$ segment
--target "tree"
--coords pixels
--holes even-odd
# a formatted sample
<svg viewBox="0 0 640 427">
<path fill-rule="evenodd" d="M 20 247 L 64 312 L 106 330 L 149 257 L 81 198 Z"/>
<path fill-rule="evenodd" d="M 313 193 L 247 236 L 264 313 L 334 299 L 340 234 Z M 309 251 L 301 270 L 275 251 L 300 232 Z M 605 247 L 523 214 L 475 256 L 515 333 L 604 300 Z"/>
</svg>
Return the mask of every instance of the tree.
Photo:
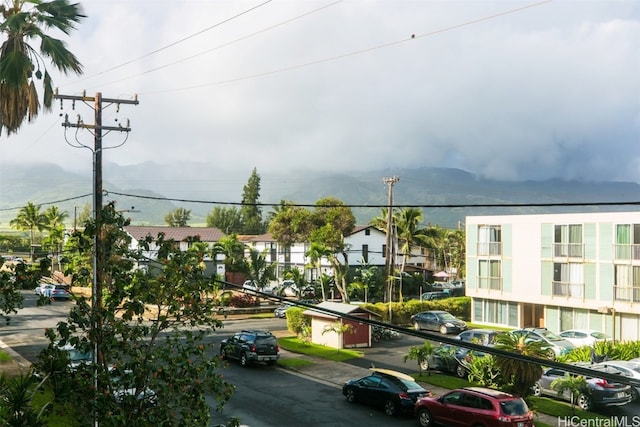
<svg viewBox="0 0 640 427">
<path fill-rule="evenodd" d="M 246 262 L 249 278 L 255 283 L 260 291 L 263 292 L 271 280 L 275 280 L 275 269 L 277 265 L 267 262 L 264 252 L 260 252 L 254 248 L 249 248 L 248 258 Z"/>
<path fill-rule="evenodd" d="M 68 217 L 68 212 L 61 212 L 57 206 L 50 206 L 44 213 L 46 223 L 44 227 L 49 233 L 47 237 L 43 243 L 50 245 L 51 251 L 55 254 L 58 261 L 58 266 L 60 269 L 60 255 L 62 251 L 62 245 L 64 240 L 65 226 L 65 222 Z"/>
<path fill-rule="evenodd" d="M 174 210 L 166 215 L 165 215 L 164 219 L 167 224 L 171 227 L 187 227 L 187 224 L 191 217 L 191 211 L 180 207 Z"/>
<path fill-rule="evenodd" d="M 18 230 L 29 230 L 30 234 L 30 248 L 31 246 L 30 255 L 33 261 L 34 255 L 35 230 L 42 231 L 47 226 L 47 219 L 40 211 L 40 205 L 36 205 L 30 201 L 27 205 L 20 209 L 16 218 L 12 219 L 10 222 L 10 226 Z"/>
<path fill-rule="evenodd" d="M 242 225 L 242 234 L 262 234 L 266 231 L 266 227 L 262 219 L 262 213 L 259 205 L 260 189 L 260 176 L 257 172 L 255 167 L 247 183 L 243 188 L 242 201 L 242 205 L 240 210 Z"/>
<path fill-rule="evenodd" d="M 416 208 L 406 208 L 399 211 L 395 214 L 395 224 L 397 228 L 397 237 L 400 245 L 399 250 L 402 255 L 402 259 L 400 269 L 400 280 L 399 301 L 403 301 L 402 288 L 402 280 L 407 260 L 411 255 L 413 246 L 420 240 L 421 232 L 418 227 L 423 220 L 422 211 Z M 394 295 L 390 291 L 388 295 Z"/>
<path fill-rule="evenodd" d="M 422 346 L 413 346 L 409 348 L 409 353 L 402 357 L 405 364 L 407 360 L 416 360 L 418 364 L 419 370 L 419 374 L 421 374 L 424 366 L 426 365 L 428 369 L 428 363 L 425 363 L 428 361 L 429 357 L 433 355 L 434 349 L 430 341 L 426 340 Z M 428 375 L 431 372 L 427 369 Z"/>
<path fill-rule="evenodd" d="M 575 409 L 576 403 L 582 394 L 589 400 L 589 387 L 585 378 L 580 375 L 564 375 L 566 376 L 554 379 L 550 385 L 552 389 L 557 391 L 559 396 L 563 394 L 565 391 L 569 392 L 571 397 L 570 402 L 571 402 L 572 414 L 575 415 Z"/>
<path fill-rule="evenodd" d="M 227 208 L 223 207 L 216 207 L 206 216 L 206 223 L 207 227 L 215 227 L 227 234 L 238 233 L 241 231 L 242 225 L 242 218 L 239 210 L 234 207 Z"/>
<path fill-rule="evenodd" d="M 309 257 L 310 267 L 316 270 L 316 281 L 320 279 L 322 274 L 321 269 L 321 262 L 323 258 L 328 258 L 331 254 L 330 249 L 324 245 L 320 244 L 316 242 L 312 242 L 308 250 L 305 254 L 305 257 Z M 320 284 L 322 299 L 324 302 L 326 299 L 326 290 L 321 281 Z"/>
<path fill-rule="evenodd" d="M 242 272 L 246 273 L 247 269 L 245 257 L 245 245 L 238 240 L 237 233 L 220 238 L 213 248 L 214 253 L 221 253 L 225 255 L 225 270 L 231 272 Z"/>
<path fill-rule="evenodd" d="M 5 426 L 18 426 L 43 427 L 47 425 L 43 419 L 43 412 L 47 405 L 37 412 L 33 404 L 35 394 L 41 391 L 43 381 L 39 381 L 32 370 L 12 378 L 7 377 L 4 373 L 0 374 L 0 425 Z"/>
<path fill-rule="evenodd" d="M 223 325 L 216 317 L 217 302 L 214 296 L 218 292 L 216 277 L 207 277 L 202 262 L 209 250 L 195 237 L 189 239 L 190 251 L 181 251 L 175 241 L 166 238 L 163 233 L 139 242 L 140 246 L 136 251 L 129 248 L 130 238 L 123 229 L 129 222 L 110 204 L 101 211 L 99 218 L 101 228 L 89 222 L 76 239 L 78 252 L 91 252 L 96 232 L 102 232 L 104 248 L 103 282 L 101 304 L 91 304 L 81 297 L 72 309 L 67 320 L 46 332 L 51 344 L 40 354 L 38 366 L 45 374 L 69 376 L 72 386 L 62 395 L 56 395 L 53 399 L 70 404 L 79 420 L 95 415 L 102 426 L 147 426 L 152 419 L 156 425 L 209 425 L 210 409 L 204 394 L 215 394 L 220 408 L 229 397 L 233 387 L 225 382 L 217 371 L 220 364 L 219 357 L 207 354 L 212 344 L 205 344 L 204 337 Z M 67 343 L 82 351 L 98 350 L 95 363 L 79 365 L 73 375 L 47 372 L 50 360 L 57 357 L 56 348 Z M 146 261 L 145 254 L 152 243 L 157 247 L 157 269 L 136 269 L 136 263 Z M 155 394 L 155 405 L 138 396 L 148 396 L 151 391 Z M 71 271 L 74 281 L 78 272 Z M 122 390 L 133 391 L 123 395 Z"/>
<path fill-rule="evenodd" d="M 22 307 L 23 300 L 24 298 L 19 289 L 15 279 L 14 274 L 20 274 L 20 271 L 25 269 L 24 263 L 20 263 L 16 266 L 17 272 L 0 271 L 0 313 L 5 319 L 6 324 L 9 324 L 11 319 L 10 314 L 17 313 L 17 310 Z"/>
<path fill-rule="evenodd" d="M 0 133 L 3 126 L 9 135 L 17 131 L 26 118 L 30 121 L 38 116 L 40 103 L 34 79 L 43 80 L 43 105 L 46 111 L 51 109 L 53 98 L 53 80 L 46 67 L 44 58 L 49 59 L 54 67 L 65 74 L 72 72 L 78 75 L 82 74 L 82 67 L 79 61 L 65 46 L 64 42 L 45 34 L 45 30 L 53 29 L 59 30 L 68 35 L 84 17 L 78 4 L 71 4 L 66 0 L 43 1 L 39 0 L 7 0 L 0 7 L 4 20 L 0 25 L 0 30 L 7 37 L 0 49 Z M 39 49 L 35 49 L 29 42 L 36 39 L 40 40 Z"/>
<path fill-rule="evenodd" d="M 530 394 L 531 388 L 541 376 L 543 371 L 541 365 L 537 363 L 533 363 L 511 358 L 496 356 L 495 360 L 505 382 L 512 385 L 514 393 L 520 396 L 524 397 Z M 552 358 L 548 345 L 542 341 L 530 339 L 527 334 L 515 334 L 511 332 L 503 332 L 497 335 L 496 340 L 495 348 L 507 351 L 514 354 L 539 358 L 548 360 Z"/>
</svg>

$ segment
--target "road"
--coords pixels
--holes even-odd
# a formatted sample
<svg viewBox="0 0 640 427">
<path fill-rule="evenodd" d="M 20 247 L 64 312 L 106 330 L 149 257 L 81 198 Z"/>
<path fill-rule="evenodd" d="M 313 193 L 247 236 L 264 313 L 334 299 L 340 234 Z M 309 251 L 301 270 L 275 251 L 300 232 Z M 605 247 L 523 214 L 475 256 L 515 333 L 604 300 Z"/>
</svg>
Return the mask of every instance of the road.
<svg viewBox="0 0 640 427">
<path fill-rule="evenodd" d="M 375 417 L 377 425 L 385 419 L 384 414 L 361 405 L 347 405 L 339 390 L 326 384 L 316 382 L 281 369 L 255 368 L 243 369 L 231 362 L 229 366 L 223 373 L 226 379 L 237 386 L 237 390 L 221 415 L 212 410 L 212 414 L 218 423 L 231 416 L 237 416 L 250 425 L 291 425 L 291 416 L 307 425 L 355 425 L 359 422 L 371 423 L 371 418 Z M 58 321 L 64 320 L 74 302 L 56 301 L 50 305 L 37 307 L 37 297 L 30 291 L 24 291 L 25 307 L 12 317 L 10 325 L 0 325 L 0 339 L 31 362 L 35 361 L 40 350 L 49 343 L 43 334 L 46 328 L 55 327 Z M 411 336 L 401 335 L 400 339 L 378 342 L 371 348 L 358 349 L 365 353 L 363 358 L 353 359 L 348 363 L 365 368 L 374 366 L 408 372 L 416 371 L 415 361 L 403 362 L 403 357 L 413 345 L 422 345 L 422 339 Z M 286 330 L 286 320 L 274 318 L 263 319 L 225 320 L 223 328 L 213 333 L 208 339 L 217 343 L 226 336 L 243 329 Z M 640 404 L 634 403 L 604 411 L 607 415 L 631 417 L 640 413 Z M 348 424 L 337 423 L 342 418 L 342 411 L 347 414 Z M 209 397 L 212 409 L 216 406 L 214 398 Z"/>
</svg>

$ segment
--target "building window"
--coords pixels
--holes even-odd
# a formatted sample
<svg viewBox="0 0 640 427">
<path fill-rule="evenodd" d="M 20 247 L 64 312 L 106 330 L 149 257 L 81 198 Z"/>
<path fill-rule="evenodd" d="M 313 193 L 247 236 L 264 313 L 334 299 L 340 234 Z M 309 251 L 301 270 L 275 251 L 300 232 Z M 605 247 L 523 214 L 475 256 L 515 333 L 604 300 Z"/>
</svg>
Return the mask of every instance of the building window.
<svg viewBox="0 0 640 427">
<path fill-rule="evenodd" d="M 387 249 L 387 245 L 385 244 L 383 244 L 382 247 L 382 257 L 385 258 L 386 258 Z"/>
<path fill-rule="evenodd" d="M 640 224 L 620 224 L 616 226 L 616 240 L 614 253 L 617 260 L 640 260 Z"/>
<path fill-rule="evenodd" d="M 501 264 L 501 260 L 479 260 L 478 288 L 482 289 L 502 290 Z"/>
<path fill-rule="evenodd" d="M 363 244 L 362 247 L 362 259 L 364 263 L 368 263 L 369 260 L 368 255 L 368 246 L 367 244 Z"/>
<path fill-rule="evenodd" d="M 371 232 L 370 228 L 366 228 L 368 229 L 365 229 L 365 235 L 368 236 L 370 235 L 370 230 Z"/>
<path fill-rule="evenodd" d="M 582 298 L 584 297 L 584 283 L 583 264 L 577 263 L 554 263 L 554 273 L 552 291 L 552 296 L 558 296 Z"/>
<path fill-rule="evenodd" d="M 272 262 L 272 263 L 277 261 L 277 246 L 276 242 L 270 242 L 269 245 L 269 253 L 270 257 L 269 261 Z"/>
<path fill-rule="evenodd" d="M 474 322 L 499 324 L 517 327 L 518 323 L 518 307 L 517 303 L 510 302 L 479 299 L 474 298 L 473 301 L 472 314 Z"/>
<path fill-rule="evenodd" d="M 615 274 L 614 297 L 615 300 L 635 302 L 640 302 L 640 266 L 622 265 L 615 265 Z"/>
<path fill-rule="evenodd" d="M 556 225 L 554 231 L 554 256 L 557 257 L 583 258 L 582 224 L 573 224 L 571 225 Z"/>
<path fill-rule="evenodd" d="M 501 230 L 501 226 L 497 225 L 480 225 L 478 228 L 478 243 L 477 252 L 479 256 L 501 255 L 502 251 Z"/>
</svg>

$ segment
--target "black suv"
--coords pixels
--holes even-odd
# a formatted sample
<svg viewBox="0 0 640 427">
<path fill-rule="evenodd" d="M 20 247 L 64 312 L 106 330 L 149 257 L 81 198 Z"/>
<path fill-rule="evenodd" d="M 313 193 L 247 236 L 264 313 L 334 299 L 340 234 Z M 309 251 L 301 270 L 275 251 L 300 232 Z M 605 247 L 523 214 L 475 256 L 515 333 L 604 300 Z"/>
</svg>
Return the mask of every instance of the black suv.
<svg viewBox="0 0 640 427">
<path fill-rule="evenodd" d="M 246 367 L 250 364 L 256 362 L 264 362 L 270 366 L 275 365 L 279 357 L 279 348 L 276 337 L 270 332 L 258 330 L 246 330 L 237 333 L 230 337 L 221 341 L 220 348 L 220 355 L 223 360 L 229 358 L 239 360 L 242 367 Z"/>
</svg>

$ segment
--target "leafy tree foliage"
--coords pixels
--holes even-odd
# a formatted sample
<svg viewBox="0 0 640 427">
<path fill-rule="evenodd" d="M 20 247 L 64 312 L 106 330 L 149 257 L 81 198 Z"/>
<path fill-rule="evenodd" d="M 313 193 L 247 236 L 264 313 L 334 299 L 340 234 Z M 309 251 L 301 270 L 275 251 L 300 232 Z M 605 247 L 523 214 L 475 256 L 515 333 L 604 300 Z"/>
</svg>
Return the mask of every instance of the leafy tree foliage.
<svg viewBox="0 0 640 427">
<path fill-rule="evenodd" d="M 225 267 L 226 271 L 248 273 L 245 255 L 245 245 L 238 240 L 237 233 L 222 237 L 216 244 L 213 249 L 215 253 L 221 253 L 225 255 Z"/>
<path fill-rule="evenodd" d="M 101 298 L 93 305 L 83 298 L 78 299 L 67 320 L 47 331 L 50 345 L 40 356 L 38 367 L 52 378 L 61 377 L 71 382 L 71 387 L 59 388 L 55 400 L 68 404 L 76 413 L 76 418 L 88 420 L 94 413 L 102 426 L 147 426 L 153 424 L 170 426 L 208 425 L 211 412 L 204 393 L 217 395 L 219 407 L 230 397 L 233 389 L 218 372 L 220 360 L 203 338 L 222 324 L 215 316 L 218 291 L 215 277 L 205 277 L 204 258 L 209 255 L 195 236 L 191 242 L 192 250 L 181 251 L 176 243 L 161 234 L 142 241 L 138 250 L 129 250 L 130 238 L 123 229 L 128 223 L 111 203 L 101 211 L 99 226 L 94 222 L 87 223 L 82 231 L 74 233 L 75 248 L 83 257 L 92 252 L 95 234 L 101 231 L 104 248 L 103 282 Z M 52 362 L 60 357 L 57 345 L 70 343 L 78 349 L 89 351 L 97 349 L 95 364 L 80 365 L 71 376 L 69 371 L 51 372 Z M 157 260 L 146 270 L 136 268 L 136 263 L 145 260 L 144 255 L 152 241 L 157 245 Z M 69 269 L 75 281 L 84 282 L 89 278 L 86 271 Z M 152 402 L 147 396 L 155 396 Z"/>
<path fill-rule="evenodd" d="M 264 251 L 262 253 L 254 248 L 249 248 L 248 252 L 247 267 L 247 271 L 249 278 L 255 282 L 259 290 L 264 291 L 270 281 L 275 279 L 275 271 L 277 264 L 273 263 L 267 262 Z"/>
<path fill-rule="evenodd" d="M 168 226 L 173 227 L 188 227 L 188 222 L 191 218 L 191 210 L 185 209 L 180 207 L 167 214 L 164 219 Z"/>
<path fill-rule="evenodd" d="M 36 205 L 30 201 L 27 205 L 20 209 L 16 217 L 10 221 L 10 226 L 15 229 L 20 230 L 28 230 L 30 233 L 31 257 L 33 260 L 33 251 L 35 240 L 35 232 L 36 230 L 40 232 L 45 229 L 48 222 L 46 217 L 40 210 L 40 205 Z"/>
<path fill-rule="evenodd" d="M 259 206 L 260 190 L 260 176 L 257 172 L 256 168 L 254 168 L 248 180 L 247 184 L 243 187 L 242 202 L 242 206 L 240 210 L 242 225 L 242 234 L 263 234 L 266 230 L 266 226 L 263 221 L 261 207 Z"/>
<path fill-rule="evenodd" d="M 6 271 L 0 271 L 0 313 L 5 319 L 6 324 L 10 324 L 10 314 L 13 314 L 17 313 L 17 309 L 22 308 L 23 297 L 19 290 L 13 273 Z"/>
<path fill-rule="evenodd" d="M 426 363 L 425 363 L 434 352 L 434 348 L 430 341 L 426 340 L 422 346 L 413 346 L 409 348 L 409 352 L 403 356 L 403 360 L 405 363 L 409 360 L 416 360 L 418 364 L 419 370 L 419 374 L 421 374 L 423 367 Z M 431 373 L 428 371 L 429 375 Z"/>
<path fill-rule="evenodd" d="M 79 75 L 82 71 L 82 66 L 78 60 L 65 46 L 64 42 L 45 33 L 45 30 L 56 29 L 68 35 L 85 16 L 81 12 L 79 5 L 70 3 L 66 0 L 43 1 L 39 0 L 7 0 L 0 7 L 4 20 L 0 25 L 0 29 L 6 38 L 0 49 L 0 133 L 3 126 L 9 135 L 17 131 L 26 117 L 30 121 L 38 115 L 40 105 L 34 79 L 42 80 L 44 89 L 43 102 L 45 110 L 51 110 L 53 98 L 53 80 L 45 65 L 44 58 L 48 58 L 57 69 L 66 74 L 73 72 Z M 40 39 L 39 49 L 34 48 L 29 41 Z"/>
<path fill-rule="evenodd" d="M 542 375 L 542 368 L 540 364 L 510 358 L 500 357 L 496 357 L 496 363 L 502 375 L 504 381 L 512 385 L 513 391 L 516 394 L 524 397 L 530 394 L 531 388 Z M 553 357 L 548 345 L 541 341 L 529 339 L 526 334 L 515 334 L 511 332 L 503 332 L 497 335 L 495 347 L 498 349 L 505 350 L 515 354 L 545 359 L 549 359 Z"/>
<path fill-rule="evenodd" d="M 231 207 L 227 208 L 223 207 L 216 207 L 206 216 L 206 223 L 207 227 L 215 227 L 227 234 L 239 233 L 242 229 L 242 216 L 240 211 L 235 207 Z"/>
<path fill-rule="evenodd" d="M 0 376 L 0 425 L 5 426 L 18 426 L 41 427 L 46 426 L 42 411 L 37 412 L 32 404 L 35 393 L 40 391 L 42 384 L 33 374 L 33 372 L 26 372 L 14 377 L 9 378 L 3 372 Z"/>
</svg>

